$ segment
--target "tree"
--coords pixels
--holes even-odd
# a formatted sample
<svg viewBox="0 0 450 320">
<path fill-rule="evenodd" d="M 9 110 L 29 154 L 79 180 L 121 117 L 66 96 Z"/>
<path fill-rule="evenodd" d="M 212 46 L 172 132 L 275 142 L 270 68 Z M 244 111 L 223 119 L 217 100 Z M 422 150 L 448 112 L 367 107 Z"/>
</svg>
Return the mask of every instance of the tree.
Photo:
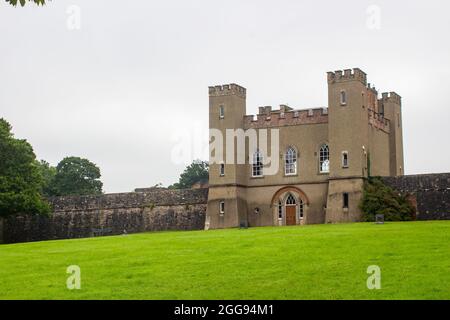
<svg viewBox="0 0 450 320">
<path fill-rule="evenodd" d="M 16 6 L 18 2 L 19 2 L 22 7 L 25 6 L 26 2 L 28 1 L 28 2 L 32 1 L 38 5 L 43 5 L 45 4 L 45 0 L 7 0 L 5 1 L 11 4 L 11 5 Z"/>
<path fill-rule="evenodd" d="M 209 166 L 207 162 L 199 160 L 195 160 L 188 166 L 180 176 L 179 182 L 169 186 L 169 189 L 184 189 L 191 188 L 195 184 L 199 182 L 204 183 L 208 182 L 209 178 Z"/>
<path fill-rule="evenodd" d="M 36 157 L 31 145 L 25 140 L 21 140 L 14 138 L 11 125 L 7 121 L 2 118 L 0 121 L 0 216 L 7 216 L 17 214 L 48 214 L 50 211 L 50 206 L 41 195 L 41 191 L 43 183 L 43 178 L 36 161 Z"/>
<path fill-rule="evenodd" d="M 363 196 L 361 200 L 360 207 L 363 213 L 363 217 L 365 221 L 375 221 L 375 216 L 378 214 L 383 214 L 386 221 L 407 221 L 411 220 L 416 210 L 409 200 L 407 195 L 398 192 L 390 187 L 385 185 L 381 179 L 377 177 L 372 177 L 367 180 L 364 185 Z"/>
<path fill-rule="evenodd" d="M 51 166 L 47 161 L 43 160 L 39 161 L 35 161 L 37 162 L 38 169 L 40 170 L 41 175 L 43 178 L 42 190 L 41 191 L 43 195 L 47 197 L 56 195 L 56 189 L 55 191 L 54 181 L 57 171 L 56 167 Z"/>
<path fill-rule="evenodd" d="M 56 196 L 77 195 L 95 195 L 102 194 L 103 183 L 99 180 L 101 176 L 100 169 L 93 163 L 88 160 L 77 157 L 66 157 L 56 166 L 56 173 L 50 190 L 52 190 Z"/>
</svg>

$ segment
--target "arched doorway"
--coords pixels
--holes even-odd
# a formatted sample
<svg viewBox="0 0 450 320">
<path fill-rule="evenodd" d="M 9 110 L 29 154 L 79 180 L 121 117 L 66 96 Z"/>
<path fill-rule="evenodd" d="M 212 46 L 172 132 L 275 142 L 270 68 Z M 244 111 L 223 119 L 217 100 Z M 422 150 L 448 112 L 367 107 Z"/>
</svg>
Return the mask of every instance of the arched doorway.
<svg viewBox="0 0 450 320">
<path fill-rule="evenodd" d="M 297 188 L 292 186 L 293 187 L 286 187 L 282 188 L 276 192 L 272 199 L 272 203 L 274 208 L 274 225 L 301 225 L 305 224 L 306 213 L 308 206 L 308 199 L 305 193 L 301 190 Z"/>
<path fill-rule="evenodd" d="M 286 225 L 296 225 L 297 223 L 296 215 L 297 211 L 297 202 L 293 195 L 289 193 L 285 203 L 285 217 Z"/>
</svg>

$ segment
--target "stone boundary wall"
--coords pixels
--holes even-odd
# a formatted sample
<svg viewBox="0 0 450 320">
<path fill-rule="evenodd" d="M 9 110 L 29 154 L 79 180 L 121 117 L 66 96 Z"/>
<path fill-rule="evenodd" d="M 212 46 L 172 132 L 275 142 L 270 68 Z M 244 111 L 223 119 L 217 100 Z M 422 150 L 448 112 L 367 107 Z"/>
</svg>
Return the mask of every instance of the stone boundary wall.
<svg viewBox="0 0 450 320">
<path fill-rule="evenodd" d="M 147 189 L 143 192 L 108 194 L 98 196 L 64 197 L 53 198 L 49 200 L 53 208 L 53 213 L 50 217 L 36 216 L 17 216 L 0 219 L 0 242 L 9 243 L 76 238 L 154 231 L 175 230 L 204 230 L 208 195 L 208 189 L 204 189 L 175 190 L 161 189 Z M 411 194 L 413 202 L 417 202 L 417 220 L 450 220 L 450 173 L 411 175 L 396 177 L 382 177 L 383 181 L 388 185 L 399 191 Z"/>
<path fill-rule="evenodd" d="M 399 191 L 410 194 L 413 198 L 413 202 L 417 202 L 417 220 L 450 220 L 450 173 L 441 173 L 439 174 L 431 174 L 411 175 L 396 177 L 384 177 L 383 180 L 386 184 Z"/>
<path fill-rule="evenodd" d="M 208 193 L 208 189 L 171 190 L 165 189 L 155 189 L 144 192 L 109 194 L 97 196 L 80 196 L 60 197 L 48 199 L 52 206 L 53 212 L 50 217 L 28 215 L 11 217 L 4 219 L 0 237 L 3 231 L 3 243 L 11 243 L 60 239 L 80 238 L 98 236 L 153 231 L 176 230 L 204 230 Z"/>
</svg>

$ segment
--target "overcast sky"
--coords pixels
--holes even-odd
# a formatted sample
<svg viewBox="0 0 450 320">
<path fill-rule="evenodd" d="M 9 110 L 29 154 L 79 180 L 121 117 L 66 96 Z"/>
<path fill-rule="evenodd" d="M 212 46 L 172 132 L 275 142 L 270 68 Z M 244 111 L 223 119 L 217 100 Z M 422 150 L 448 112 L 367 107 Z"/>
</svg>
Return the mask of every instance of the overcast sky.
<svg viewBox="0 0 450 320">
<path fill-rule="evenodd" d="M 277 106 L 286 103 L 296 108 L 327 106 L 326 72 L 360 66 L 368 75 L 368 82 L 372 83 L 381 91 L 397 91 L 403 98 L 405 168 L 407 174 L 450 171 L 449 129 L 450 109 L 449 97 L 450 79 L 450 4 L 449 0 L 435 1 L 328 1 L 194 0 L 162 1 L 90 0 L 76 1 L 54 0 L 42 8 L 29 3 L 25 8 L 14 8 L 0 0 L 0 116 L 12 123 L 16 137 L 29 139 L 39 159 L 45 159 L 55 166 L 63 157 L 72 155 L 86 157 L 101 167 L 106 192 L 129 191 L 161 182 L 165 185 L 175 182 L 184 165 L 172 162 L 172 152 L 180 142 L 180 132 L 186 139 L 207 141 L 208 111 L 208 86 L 234 82 L 247 88 L 247 114 L 254 114 L 261 105 Z M 196 151 L 191 157 L 197 157 L 205 152 Z"/>
</svg>

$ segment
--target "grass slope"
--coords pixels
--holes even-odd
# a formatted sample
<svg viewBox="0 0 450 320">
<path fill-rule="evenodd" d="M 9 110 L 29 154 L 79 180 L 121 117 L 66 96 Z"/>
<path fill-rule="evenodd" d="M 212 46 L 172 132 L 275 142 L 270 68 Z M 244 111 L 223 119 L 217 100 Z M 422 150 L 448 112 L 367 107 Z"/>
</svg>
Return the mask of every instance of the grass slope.
<svg viewBox="0 0 450 320">
<path fill-rule="evenodd" d="M 384 225 L 366 224 L 324 225 L 297 227 L 279 227 L 188 232 L 168 232 L 97 238 L 5 245 L 0 245 L 0 299 L 450 299 L 450 221 L 430 222 L 388 223 Z M 70 265 L 81 266 L 82 289 L 69 291 L 66 287 L 66 268 Z M 382 269 L 381 290 L 368 290 L 366 286 L 367 275 L 366 270 L 369 265 L 378 265 Z"/>
</svg>

